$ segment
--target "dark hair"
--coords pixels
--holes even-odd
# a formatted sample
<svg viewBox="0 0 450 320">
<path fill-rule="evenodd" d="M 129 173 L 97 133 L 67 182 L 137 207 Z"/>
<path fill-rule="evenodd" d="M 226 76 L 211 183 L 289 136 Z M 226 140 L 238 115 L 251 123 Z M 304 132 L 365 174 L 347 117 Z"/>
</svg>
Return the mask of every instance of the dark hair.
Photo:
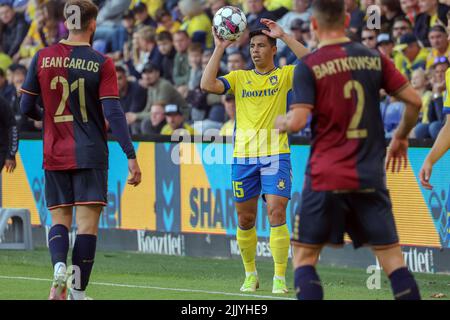
<svg viewBox="0 0 450 320">
<path fill-rule="evenodd" d="M 366 26 L 365 25 L 362 29 L 362 31 L 366 31 L 375 32 L 376 36 L 377 34 L 378 36 L 379 32 L 377 29 L 372 29 Z"/>
<path fill-rule="evenodd" d="M 16 72 L 20 72 L 25 75 L 27 74 L 27 69 L 24 65 L 20 64 L 14 64 L 10 66 L 10 70 L 15 73 Z"/>
<path fill-rule="evenodd" d="M 155 13 L 155 19 L 157 23 L 161 22 L 163 17 L 167 16 L 171 17 L 171 15 L 169 11 L 164 8 L 159 8 Z"/>
<path fill-rule="evenodd" d="M 411 29 L 412 27 L 411 21 L 407 18 L 403 16 L 398 16 L 400 17 L 396 17 L 394 20 L 393 24 L 395 24 L 395 23 L 400 21 L 405 22 L 410 26 Z"/>
<path fill-rule="evenodd" d="M 80 22 L 80 29 L 73 28 L 69 31 L 76 32 L 82 32 L 86 31 L 88 27 L 90 22 L 97 19 L 98 12 L 98 8 L 92 1 L 88 0 L 68 0 L 64 7 L 64 17 L 66 20 L 70 17 L 70 13 L 67 9 L 71 6 L 77 6 L 80 10 L 81 15 Z"/>
<path fill-rule="evenodd" d="M 396 0 L 381 0 L 381 5 L 385 6 L 389 9 L 388 10 L 395 12 L 401 12 L 401 8 L 400 1 Z"/>
<path fill-rule="evenodd" d="M 3 77 L 1 78 L 5 77 L 5 72 L 1 67 L 0 70 L 0 77 Z"/>
<path fill-rule="evenodd" d="M 250 32 L 249 37 L 250 41 L 253 37 L 257 36 L 262 35 L 266 37 L 268 39 L 271 46 L 276 46 L 276 39 L 269 36 L 263 33 L 263 30 L 270 30 L 268 29 L 263 28 L 255 30 L 254 30 Z"/>
<path fill-rule="evenodd" d="M 171 42 L 173 41 L 172 34 L 170 32 L 166 31 L 163 31 L 156 35 L 156 41 L 163 41 L 167 40 Z"/>
<path fill-rule="evenodd" d="M 447 34 L 447 32 L 445 28 L 441 25 L 435 25 L 429 30 L 428 34 L 434 31 L 440 32 L 446 34 Z"/>
<path fill-rule="evenodd" d="M 177 34 L 183 34 L 185 37 L 190 38 L 189 34 L 184 30 L 179 30 L 175 32 L 174 35 Z"/>
<path fill-rule="evenodd" d="M 203 54 L 204 50 L 202 45 L 199 43 L 191 43 L 188 49 L 188 52 L 197 52 Z"/>
<path fill-rule="evenodd" d="M 316 0 L 312 2 L 313 17 L 314 16 L 320 25 L 326 28 L 339 27 L 344 26 L 345 20 L 345 7 L 344 0 Z"/>
<path fill-rule="evenodd" d="M 143 69 L 142 73 L 150 73 L 156 71 L 160 72 L 160 71 L 159 67 L 152 63 L 153 62 L 149 62 L 145 64 Z"/>
</svg>

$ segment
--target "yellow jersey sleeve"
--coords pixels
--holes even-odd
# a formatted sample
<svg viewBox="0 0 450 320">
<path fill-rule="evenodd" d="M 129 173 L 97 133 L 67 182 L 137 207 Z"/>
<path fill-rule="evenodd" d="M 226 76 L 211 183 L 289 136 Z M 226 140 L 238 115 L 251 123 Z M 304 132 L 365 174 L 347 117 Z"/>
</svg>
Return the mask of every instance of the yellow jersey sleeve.
<svg viewBox="0 0 450 320">
<path fill-rule="evenodd" d="M 285 76 L 287 80 L 287 86 L 292 87 L 293 83 L 293 79 L 294 75 L 295 65 L 287 65 L 282 68 L 282 69 L 285 74 Z"/>
<path fill-rule="evenodd" d="M 446 89 L 444 97 L 443 112 L 445 114 L 450 114 L 450 93 L 449 95 L 450 87 L 450 70 L 449 68 L 446 72 L 445 78 L 446 80 Z"/>
<path fill-rule="evenodd" d="M 226 75 L 218 78 L 219 80 L 223 82 L 225 88 L 223 94 L 228 94 L 226 93 L 235 94 L 236 90 L 236 86 L 238 77 L 239 71 L 232 71 Z"/>
</svg>

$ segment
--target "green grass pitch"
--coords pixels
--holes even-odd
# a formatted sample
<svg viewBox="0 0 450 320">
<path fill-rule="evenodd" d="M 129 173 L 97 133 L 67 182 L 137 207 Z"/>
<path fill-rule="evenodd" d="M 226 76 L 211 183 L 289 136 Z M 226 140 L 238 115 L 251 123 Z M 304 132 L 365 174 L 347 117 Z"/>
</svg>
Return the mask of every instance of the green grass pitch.
<svg viewBox="0 0 450 320">
<path fill-rule="evenodd" d="M 271 293 L 273 267 L 271 260 L 258 260 L 257 264 L 261 287 L 254 295 L 241 293 L 239 289 L 243 279 L 243 268 L 239 259 L 223 259 L 180 257 L 142 254 L 127 252 L 98 252 L 87 294 L 95 299 L 131 299 L 210 300 L 236 300 L 290 299 L 294 299 L 292 269 L 289 265 L 287 276 L 290 293 L 286 295 L 275 295 Z M 46 249 L 38 249 L 30 252 L 22 251 L 0 251 L 0 299 L 47 299 L 52 273 L 49 254 Z M 361 299 L 392 299 L 389 282 L 383 274 L 380 289 L 372 290 L 367 289 L 366 282 L 368 275 L 365 270 L 323 266 L 319 266 L 318 270 L 324 286 L 326 299 L 346 300 Z M 423 299 L 431 299 L 434 294 L 445 294 L 441 299 L 448 299 L 450 295 L 450 276 L 437 274 L 415 274 Z"/>
</svg>

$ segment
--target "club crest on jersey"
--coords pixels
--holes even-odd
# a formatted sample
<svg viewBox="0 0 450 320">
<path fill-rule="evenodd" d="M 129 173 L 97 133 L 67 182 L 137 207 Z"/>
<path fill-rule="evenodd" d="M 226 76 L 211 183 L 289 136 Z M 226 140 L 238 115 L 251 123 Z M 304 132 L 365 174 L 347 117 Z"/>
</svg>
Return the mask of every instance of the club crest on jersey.
<svg viewBox="0 0 450 320">
<path fill-rule="evenodd" d="M 279 179 L 277 186 L 278 189 L 280 190 L 284 190 L 286 187 L 286 181 L 283 179 Z"/>
<path fill-rule="evenodd" d="M 276 75 L 272 76 L 269 78 L 269 79 L 272 85 L 274 85 L 278 84 L 278 76 Z"/>
</svg>

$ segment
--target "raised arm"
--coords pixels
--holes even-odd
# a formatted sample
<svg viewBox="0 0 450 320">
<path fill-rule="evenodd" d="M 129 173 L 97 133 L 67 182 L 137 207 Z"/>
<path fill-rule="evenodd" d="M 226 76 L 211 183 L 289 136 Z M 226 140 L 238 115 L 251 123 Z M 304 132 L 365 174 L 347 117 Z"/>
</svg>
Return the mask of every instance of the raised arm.
<svg viewBox="0 0 450 320">
<path fill-rule="evenodd" d="M 299 60 L 310 52 L 310 51 L 292 36 L 284 32 L 284 31 L 277 23 L 272 20 L 263 18 L 261 22 L 271 31 L 263 30 L 263 33 L 270 37 L 282 40 L 292 51 Z"/>
<path fill-rule="evenodd" d="M 202 90 L 212 93 L 217 94 L 225 94 L 225 87 L 222 81 L 218 80 L 217 77 L 220 67 L 220 63 L 226 48 L 233 43 L 230 41 L 224 40 L 219 38 L 215 31 L 212 27 L 213 38 L 214 36 L 215 47 L 214 51 L 206 67 L 202 76 L 200 86 Z"/>
</svg>

